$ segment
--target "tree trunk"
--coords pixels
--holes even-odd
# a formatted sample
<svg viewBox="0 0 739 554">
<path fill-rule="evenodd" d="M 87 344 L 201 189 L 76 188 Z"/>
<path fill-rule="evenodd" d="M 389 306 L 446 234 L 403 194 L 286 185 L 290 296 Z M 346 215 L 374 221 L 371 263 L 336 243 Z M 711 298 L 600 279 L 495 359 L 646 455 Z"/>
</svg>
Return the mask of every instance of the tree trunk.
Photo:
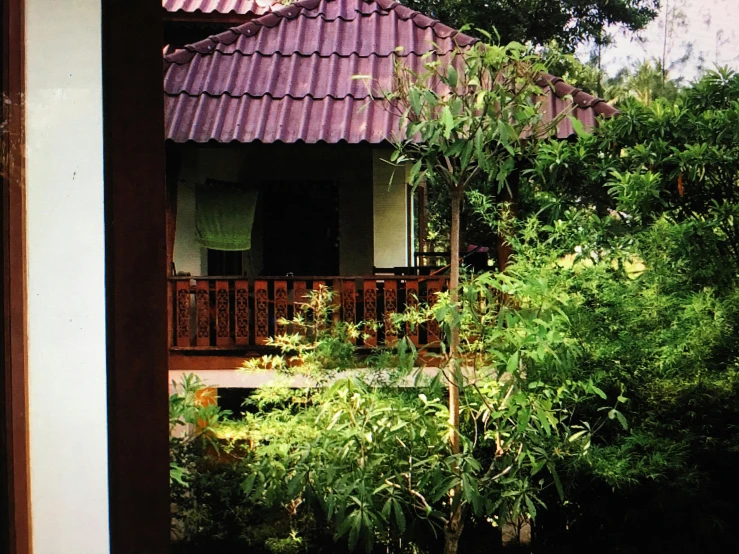
<svg viewBox="0 0 739 554">
<path fill-rule="evenodd" d="M 463 530 L 463 522 L 461 518 L 461 508 L 458 509 L 459 515 L 459 519 L 455 525 L 453 516 L 452 520 L 445 526 L 444 543 L 444 554 L 457 554 L 459 545 L 459 541 Z"/>
<path fill-rule="evenodd" d="M 450 446 L 453 454 L 458 454 L 460 450 L 460 444 L 458 432 L 460 411 L 459 402 L 459 391 L 461 383 L 459 383 L 459 329 L 457 325 L 452 325 L 450 331 L 449 381 L 449 424 L 453 431 L 450 440 Z M 454 190 L 450 192 L 451 204 L 451 215 L 450 252 L 451 263 L 450 288 L 451 303 L 457 307 L 459 300 L 460 263 L 459 248 L 460 226 L 460 213 L 462 196 L 463 192 Z"/>
<path fill-rule="evenodd" d="M 453 454 L 458 454 L 460 450 L 459 423 L 460 417 L 460 404 L 461 370 L 459 366 L 459 325 L 452 325 L 450 329 L 449 386 L 449 423 L 452 430 L 450 436 L 450 449 Z M 463 190 L 452 190 L 450 194 L 452 219 L 451 223 L 450 244 L 451 271 L 450 280 L 450 296 L 452 304 L 458 309 L 460 276 L 460 214 Z M 445 537 L 444 554 L 457 554 L 459 542 L 463 527 L 462 504 L 460 500 L 452 512 L 444 530 Z M 457 486 L 450 491 L 450 504 L 455 505 L 454 499 L 462 494 L 461 487 Z"/>
</svg>

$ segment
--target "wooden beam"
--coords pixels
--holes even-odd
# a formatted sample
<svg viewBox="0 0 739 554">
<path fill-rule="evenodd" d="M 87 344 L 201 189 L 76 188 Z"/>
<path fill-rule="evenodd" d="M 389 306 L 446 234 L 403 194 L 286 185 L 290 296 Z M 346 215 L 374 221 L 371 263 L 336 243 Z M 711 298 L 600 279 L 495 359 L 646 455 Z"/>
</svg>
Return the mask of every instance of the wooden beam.
<svg viewBox="0 0 739 554">
<path fill-rule="evenodd" d="M 149 0 L 102 0 L 104 137 L 105 177 L 108 365 L 108 412 L 111 554 L 156 554 L 168 552 L 170 537 L 168 433 L 168 356 L 166 274 L 166 199 L 161 47 L 162 43 L 162 6 Z"/>
<path fill-rule="evenodd" d="M 25 247 L 25 107 L 23 101 L 25 91 L 24 34 L 25 25 L 23 0 L 7 0 L 2 3 L 1 53 L 2 73 L 2 141 L 0 165 L 3 192 L 0 225 L 2 236 L 0 243 L 3 273 L 0 287 L 2 295 L 3 339 L 0 344 L 3 367 L 0 371 L 0 388 L 2 395 L 0 402 L 0 517 L 0 552 L 10 552 L 16 554 L 31 554 L 31 538 L 28 433 L 26 310 Z"/>
</svg>

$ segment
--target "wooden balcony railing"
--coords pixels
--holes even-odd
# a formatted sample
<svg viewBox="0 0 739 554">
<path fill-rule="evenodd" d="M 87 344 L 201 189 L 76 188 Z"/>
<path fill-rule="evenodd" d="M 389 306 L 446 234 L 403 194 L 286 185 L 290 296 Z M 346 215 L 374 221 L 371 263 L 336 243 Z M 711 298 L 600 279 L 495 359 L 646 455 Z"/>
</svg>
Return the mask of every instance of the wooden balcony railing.
<svg viewBox="0 0 739 554">
<path fill-rule="evenodd" d="M 401 311 L 420 302 L 434 302 L 435 293 L 447 289 L 447 279 L 442 276 L 393 276 L 376 275 L 367 277 L 289 277 L 248 279 L 236 277 L 173 277 L 169 279 L 171 304 L 170 324 L 171 350 L 242 350 L 265 345 L 269 337 L 286 331 L 279 323 L 282 318 L 290 320 L 309 289 L 318 290 L 321 285 L 328 286 L 338 293 L 335 297 L 338 308 L 338 317 L 347 322 L 371 321 L 384 322 L 392 313 Z M 406 334 L 417 346 L 438 342 L 438 325 L 432 323 L 425 327 L 404 330 Z M 386 332 L 381 324 L 379 331 L 367 330 L 372 336 L 357 345 L 366 347 L 391 344 L 397 337 Z"/>
</svg>

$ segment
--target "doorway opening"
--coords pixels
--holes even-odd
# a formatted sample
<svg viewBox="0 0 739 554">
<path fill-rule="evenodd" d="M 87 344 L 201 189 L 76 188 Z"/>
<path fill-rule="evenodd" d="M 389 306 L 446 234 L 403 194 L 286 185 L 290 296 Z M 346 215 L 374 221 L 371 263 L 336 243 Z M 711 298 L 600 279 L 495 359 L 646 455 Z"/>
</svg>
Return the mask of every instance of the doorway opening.
<svg viewBox="0 0 739 554">
<path fill-rule="evenodd" d="M 339 275 L 339 201 L 337 184 L 329 181 L 306 181 L 302 182 L 273 182 L 265 184 L 263 190 L 264 260 L 264 276 L 298 275 L 303 276 L 328 276 Z"/>
</svg>

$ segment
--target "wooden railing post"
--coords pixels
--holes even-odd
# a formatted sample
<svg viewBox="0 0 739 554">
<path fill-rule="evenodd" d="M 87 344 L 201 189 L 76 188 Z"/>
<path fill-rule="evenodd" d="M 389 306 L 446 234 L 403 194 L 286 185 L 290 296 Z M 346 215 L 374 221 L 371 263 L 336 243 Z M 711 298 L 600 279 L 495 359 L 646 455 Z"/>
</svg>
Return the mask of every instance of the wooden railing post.
<svg viewBox="0 0 739 554">
<path fill-rule="evenodd" d="M 195 297 L 196 311 L 197 315 L 196 340 L 196 345 L 200 347 L 203 346 L 210 346 L 210 336 L 211 338 L 210 325 L 211 321 L 210 314 L 210 294 L 209 281 L 205 280 L 199 280 L 196 282 Z"/>
<path fill-rule="evenodd" d="M 352 324 L 356 323 L 356 284 L 354 280 L 345 280 L 342 284 L 341 293 L 342 315 L 342 319 L 345 323 Z M 353 338 L 351 342 L 355 342 Z"/>
<path fill-rule="evenodd" d="M 443 289 L 443 280 L 430 280 L 427 284 L 427 288 L 426 301 L 429 306 L 433 306 L 438 300 L 437 295 Z M 427 343 L 432 344 L 438 342 L 440 339 L 440 325 L 434 318 L 427 324 Z"/>
<path fill-rule="evenodd" d="M 363 283 L 363 291 L 364 311 L 363 318 L 366 323 L 364 331 L 367 335 L 364 341 L 365 346 L 369 347 L 373 347 L 377 345 L 377 332 L 376 328 L 377 322 L 377 284 L 375 280 L 365 280 Z"/>
<path fill-rule="evenodd" d="M 419 284 L 417 280 L 413 280 L 407 279 L 405 282 L 405 290 L 406 308 L 414 309 L 418 307 L 419 301 L 418 297 L 419 289 Z M 418 325 L 413 326 L 409 323 L 406 323 L 405 328 L 405 336 L 408 337 L 415 346 L 419 346 L 419 329 Z"/>
<path fill-rule="evenodd" d="M 230 309 L 229 281 L 224 281 L 220 280 L 215 283 L 216 341 L 216 345 L 220 347 L 230 346 L 234 343 L 231 338 L 230 325 L 231 310 Z"/>
<path fill-rule="evenodd" d="M 268 297 L 268 287 L 267 281 L 261 280 L 257 280 L 254 285 L 255 307 L 255 320 L 254 324 L 255 334 L 255 341 L 257 345 L 265 345 L 269 336 L 269 320 Z"/>
<path fill-rule="evenodd" d="M 242 346 L 250 344 L 249 327 L 249 283 L 245 280 L 237 280 L 235 283 L 234 297 L 235 311 L 235 341 L 236 345 Z"/>
<path fill-rule="evenodd" d="M 397 312 L 397 281 L 395 280 L 385 279 L 383 290 L 384 302 L 384 311 L 385 343 L 389 346 L 394 345 L 397 341 L 397 335 L 396 335 L 392 325 L 392 314 Z"/>
<path fill-rule="evenodd" d="M 191 344 L 191 332 L 190 328 L 191 312 L 191 297 L 190 284 L 189 280 L 180 280 L 176 282 L 175 293 L 175 299 L 176 303 L 175 312 L 176 321 L 175 325 L 176 331 L 175 345 L 178 347 L 189 347 Z"/>
<path fill-rule="evenodd" d="M 288 319 L 288 293 L 287 282 L 283 280 L 274 281 L 274 306 L 275 328 L 275 335 L 281 335 L 286 333 L 286 325 L 280 321 Z"/>
</svg>

